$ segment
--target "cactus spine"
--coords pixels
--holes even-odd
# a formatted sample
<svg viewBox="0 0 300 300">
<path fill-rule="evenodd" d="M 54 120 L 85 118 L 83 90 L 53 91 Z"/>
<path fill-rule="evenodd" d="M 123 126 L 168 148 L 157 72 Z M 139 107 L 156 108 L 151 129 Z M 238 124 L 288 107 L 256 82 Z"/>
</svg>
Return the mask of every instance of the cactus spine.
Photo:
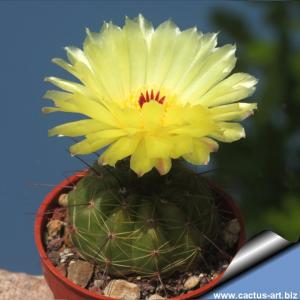
<svg viewBox="0 0 300 300">
<path fill-rule="evenodd" d="M 179 270 L 190 270 L 201 260 L 203 251 L 207 247 L 217 238 L 218 232 L 219 217 L 213 194 L 204 178 L 197 175 L 177 161 L 170 172 L 162 177 L 153 171 L 139 179 L 127 166 L 125 162 L 121 162 L 114 168 L 95 165 L 84 178 L 79 181 L 76 187 L 69 195 L 68 222 L 72 229 L 71 239 L 81 256 L 98 264 L 110 274 L 122 276 L 132 274 L 137 274 L 150 277 L 159 275 L 163 277 Z"/>
</svg>

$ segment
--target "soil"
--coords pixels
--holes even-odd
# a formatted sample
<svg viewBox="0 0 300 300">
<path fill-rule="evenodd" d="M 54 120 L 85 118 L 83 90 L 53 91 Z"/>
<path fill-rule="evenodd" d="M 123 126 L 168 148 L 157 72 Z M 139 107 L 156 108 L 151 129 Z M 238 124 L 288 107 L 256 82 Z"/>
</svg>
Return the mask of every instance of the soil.
<svg viewBox="0 0 300 300">
<path fill-rule="evenodd" d="M 159 295 L 165 298 L 178 296 L 188 291 L 202 287 L 225 270 L 229 264 L 236 251 L 240 228 L 237 219 L 228 219 L 223 222 L 221 230 L 222 233 L 217 244 L 208 251 L 202 254 L 205 258 L 193 272 L 177 272 L 167 279 L 155 278 L 150 279 L 138 276 L 123 278 L 112 278 L 96 265 L 86 262 L 84 273 L 80 268 L 83 264 L 84 260 L 76 251 L 71 242 L 69 237 L 66 216 L 66 207 L 58 205 L 51 212 L 48 217 L 44 239 L 46 252 L 48 257 L 56 268 L 65 276 L 72 280 L 77 284 L 98 294 L 105 294 L 105 287 L 114 279 L 124 279 L 128 282 L 136 284 L 140 290 L 140 299 L 147 299 L 152 295 Z M 63 204 L 59 200 L 58 203 Z"/>
</svg>

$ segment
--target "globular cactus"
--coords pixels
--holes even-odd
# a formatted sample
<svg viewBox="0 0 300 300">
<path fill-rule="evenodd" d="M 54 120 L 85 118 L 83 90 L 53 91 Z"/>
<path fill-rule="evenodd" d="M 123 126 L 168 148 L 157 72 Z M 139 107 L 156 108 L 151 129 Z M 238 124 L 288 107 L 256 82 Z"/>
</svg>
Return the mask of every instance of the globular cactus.
<svg viewBox="0 0 300 300">
<path fill-rule="evenodd" d="M 169 173 L 163 177 L 153 171 L 139 178 L 122 162 L 115 168 L 95 165 L 84 178 L 79 181 L 74 190 L 69 193 L 68 214 L 68 221 L 71 228 L 71 240 L 81 256 L 100 265 L 108 274 L 122 276 L 130 274 L 136 274 L 149 277 L 169 275 L 178 270 L 192 270 L 202 258 L 203 250 L 210 246 L 217 238 L 220 219 L 212 191 L 204 178 L 177 162 Z"/>
</svg>

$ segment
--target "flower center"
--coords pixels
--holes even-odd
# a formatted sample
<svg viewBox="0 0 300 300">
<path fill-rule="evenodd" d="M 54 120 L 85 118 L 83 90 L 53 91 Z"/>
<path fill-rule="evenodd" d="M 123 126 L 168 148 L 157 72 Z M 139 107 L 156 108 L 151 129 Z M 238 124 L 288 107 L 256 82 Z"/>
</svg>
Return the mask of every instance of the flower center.
<svg viewBox="0 0 300 300">
<path fill-rule="evenodd" d="M 165 100 L 166 97 L 165 96 L 161 97 L 160 95 L 160 91 L 159 91 L 155 94 L 152 89 L 150 93 L 149 92 L 147 89 L 146 93 L 141 93 L 138 101 L 141 108 L 145 103 L 146 103 L 152 100 L 153 100 L 161 104 L 163 104 Z"/>
</svg>

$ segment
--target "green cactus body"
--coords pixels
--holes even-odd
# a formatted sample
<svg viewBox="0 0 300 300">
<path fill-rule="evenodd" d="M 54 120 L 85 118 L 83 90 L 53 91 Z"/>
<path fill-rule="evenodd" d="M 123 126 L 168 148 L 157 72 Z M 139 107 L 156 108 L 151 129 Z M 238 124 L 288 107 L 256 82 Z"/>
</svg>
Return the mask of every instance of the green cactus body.
<svg viewBox="0 0 300 300">
<path fill-rule="evenodd" d="M 121 163 L 116 168 L 104 167 L 95 165 L 84 178 L 79 181 L 74 190 L 69 193 L 68 222 L 73 229 L 71 235 L 72 242 L 82 257 L 98 264 L 111 275 L 121 275 L 138 274 L 142 276 L 153 276 L 170 274 L 178 270 L 190 270 L 201 260 L 203 250 L 216 240 L 219 226 L 219 217 L 213 194 L 204 178 L 197 175 L 187 168 L 179 164 L 175 165 L 169 174 L 162 177 L 153 171 L 139 179 Z"/>
</svg>

